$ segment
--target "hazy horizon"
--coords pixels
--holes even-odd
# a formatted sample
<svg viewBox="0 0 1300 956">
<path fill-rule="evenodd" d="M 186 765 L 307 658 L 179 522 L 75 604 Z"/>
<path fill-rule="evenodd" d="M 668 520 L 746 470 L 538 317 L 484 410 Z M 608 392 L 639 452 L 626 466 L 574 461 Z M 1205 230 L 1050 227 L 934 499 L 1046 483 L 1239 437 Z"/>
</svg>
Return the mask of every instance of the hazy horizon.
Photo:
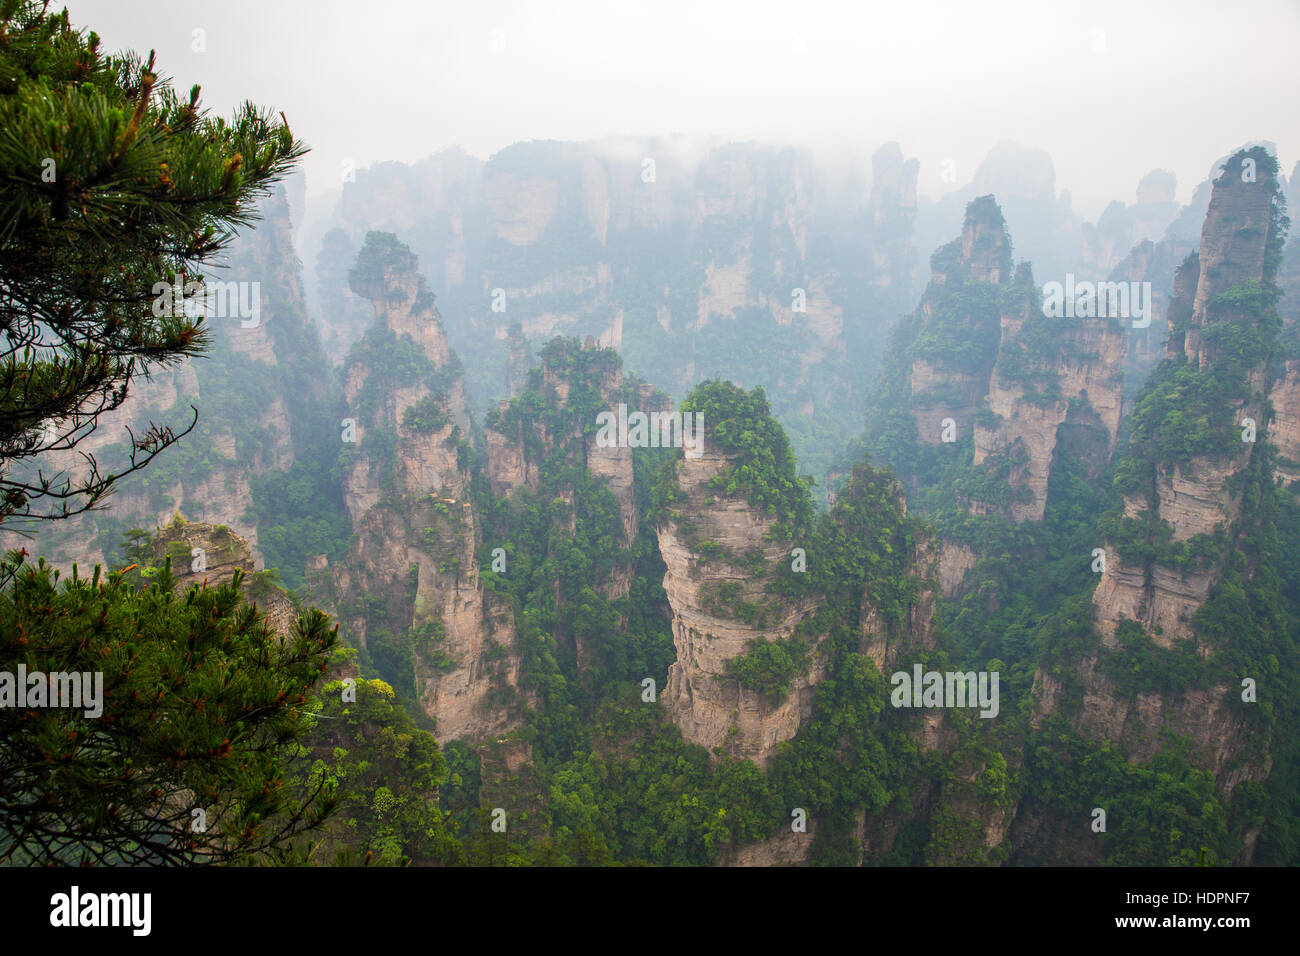
<svg viewBox="0 0 1300 956">
<path fill-rule="evenodd" d="M 1048 9 L 1034 3 L 874 5 L 846 11 L 836 4 L 803 3 L 796 19 L 775 3 L 631 5 L 484 3 L 467 8 L 377 0 L 363 10 L 336 0 L 227 3 L 75 0 L 66 4 L 75 26 L 96 28 L 108 49 L 156 50 L 160 69 L 180 90 L 201 82 L 205 106 L 226 116 L 244 99 L 285 112 L 295 134 L 313 148 L 301 164 L 313 200 L 338 189 L 345 160 L 360 169 L 388 160 L 413 163 L 453 145 L 483 160 L 516 141 L 678 136 L 802 146 L 820 155 L 857 162 L 890 140 L 921 162 L 919 194 L 935 198 L 969 183 L 980 160 L 1002 140 L 1047 150 L 1053 158 L 1057 190 L 1070 190 L 1074 210 L 1093 221 L 1112 199 L 1132 203 L 1139 178 L 1158 167 L 1177 174 L 1177 200 L 1185 203 L 1218 157 L 1247 141 L 1271 140 L 1286 174 L 1300 157 L 1300 121 L 1285 99 L 1300 83 L 1300 62 L 1287 54 L 1300 26 L 1300 3 L 1266 0 L 1245 11 L 1212 3 L 1063 3 Z M 942 180 L 943 161 L 951 159 L 956 182 Z M 300 63 L 319 63 L 320 71 L 304 75 Z"/>
</svg>

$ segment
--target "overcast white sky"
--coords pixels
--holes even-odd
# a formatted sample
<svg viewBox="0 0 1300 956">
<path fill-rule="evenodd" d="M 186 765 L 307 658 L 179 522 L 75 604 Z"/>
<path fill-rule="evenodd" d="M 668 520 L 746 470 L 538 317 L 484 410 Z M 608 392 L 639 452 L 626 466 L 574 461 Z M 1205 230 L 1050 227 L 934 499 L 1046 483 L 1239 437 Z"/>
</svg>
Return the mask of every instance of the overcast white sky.
<svg viewBox="0 0 1300 956">
<path fill-rule="evenodd" d="M 383 159 L 414 161 L 451 144 L 484 158 L 510 143 L 532 139 L 588 140 L 613 135 L 685 134 L 791 143 L 823 150 L 869 150 L 891 139 L 922 162 L 920 190 L 933 196 L 953 187 L 940 180 L 940 161 L 954 158 L 962 186 L 990 147 L 1004 138 L 1047 149 L 1055 160 L 1058 188 L 1070 188 L 1076 209 L 1093 219 L 1111 197 L 1132 202 L 1138 178 L 1153 167 L 1173 169 L 1184 202 L 1216 158 L 1248 140 L 1273 140 L 1286 173 L 1300 157 L 1300 0 L 1157 0 L 888 2 L 595 0 L 542 2 L 357 0 L 69 0 L 73 23 L 97 29 L 109 48 L 157 49 L 159 67 L 183 89 L 200 81 L 206 106 L 225 114 L 244 98 L 285 112 L 296 135 L 314 148 L 304 162 L 311 194 L 337 188 L 345 158 L 362 168 Z M 194 30 L 205 30 L 206 52 L 195 52 Z"/>
</svg>

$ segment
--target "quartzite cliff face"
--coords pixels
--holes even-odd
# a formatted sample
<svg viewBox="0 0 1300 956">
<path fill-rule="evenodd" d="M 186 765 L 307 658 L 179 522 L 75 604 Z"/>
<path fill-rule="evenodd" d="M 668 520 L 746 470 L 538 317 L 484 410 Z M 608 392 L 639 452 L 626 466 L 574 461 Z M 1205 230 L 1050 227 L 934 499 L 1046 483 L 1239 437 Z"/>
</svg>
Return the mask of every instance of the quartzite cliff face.
<svg viewBox="0 0 1300 956">
<path fill-rule="evenodd" d="M 1013 462 L 1007 479 L 1014 496 L 1005 507 L 1014 522 L 1042 520 L 1046 506 L 1048 485 L 1064 425 L 1072 431 L 1073 447 L 1068 453 L 1077 455 L 1086 448 L 1085 433 L 1092 432 L 1089 475 L 1095 481 L 1106 469 L 1118 435 L 1122 401 L 1122 371 L 1125 347 L 1125 331 L 1115 319 L 1107 317 L 1055 318 L 1044 316 L 1028 266 L 1017 271 L 1010 307 L 1002 310 L 998 360 L 989 381 L 985 409 L 993 414 L 980 417 L 974 424 L 974 465 L 981 466 L 1000 456 Z"/>
<path fill-rule="evenodd" d="M 1263 171 L 1257 181 L 1244 182 L 1235 170 L 1228 170 L 1215 183 L 1198 253 L 1189 257 L 1176 271 L 1169 317 L 1173 330 L 1168 347 L 1170 356 L 1202 372 L 1217 361 L 1216 348 L 1201 335 L 1209 322 L 1248 321 L 1235 306 L 1218 298 L 1250 281 L 1267 285 L 1275 279 L 1266 273 L 1266 255 L 1270 245 L 1277 242 L 1274 208 L 1275 179 Z M 1198 456 L 1172 465 L 1156 463 L 1151 488 L 1125 496 L 1125 516 L 1168 522 L 1175 543 L 1232 526 L 1241 506 L 1239 482 L 1231 480 L 1247 468 L 1257 444 L 1252 440 L 1231 441 L 1214 456 Z M 1222 568 L 1209 568 L 1185 574 L 1155 562 L 1138 568 L 1109 546 L 1100 584 L 1094 594 L 1098 626 L 1105 640 L 1111 639 L 1120 620 L 1139 621 L 1163 647 L 1191 637 L 1190 616 L 1204 601 Z M 1269 386 L 1265 360 L 1247 372 L 1249 398 L 1235 402 L 1231 412 L 1242 436 L 1249 418 L 1259 430 Z"/>
<path fill-rule="evenodd" d="M 1197 632 L 1194 616 L 1210 596 L 1229 563 L 1224 555 L 1178 568 L 1162 556 L 1172 547 L 1219 533 L 1229 553 L 1235 550 L 1247 473 L 1266 438 L 1265 403 L 1269 386 L 1266 355 L 1240 370 L 1245 397 L 1230 400 L 1222 411 L 1232 419 L 1213 454 L 1203 453 L 1169 466 L 1150 447 L 1171 430 L 1168 418 L 1149 427 L 1141 416 L 1125 461 L 1147 484 L 1124 497 L 1124 516 L 1149 529 L 1164 527 L 1166 538 L 1144 565 L 1109 541 L 1093 604 L 1103 649 L 1086 655 L 1070 668 L 1083 693 L 1076 707 L 1065 708 L 1063 677 L 1041 668 L 1035 678 L 1037 721 L 1054 711 L 1065 710 L 1073 726 L 1087 737 L 1121 746 L 1131 760 L 1149 760 L 1163 744 L 1162 730 L 1191 739 L 1193 762 L 1213 773 L 1219 786 L 1229 795 L 1242 780 L 1263 780 L 1271 764 L 1268 729 L 1254 724 L 1242 703 L 1241 674 L 1177 691 L 1127 691 L 1117 686 L 1114 674 L 1103 665 L 1107 654 L 1122 653 L 1121 627 L 1135 621 L 1158 648 L 1194 648 L 1199 659 L 1213 660 L 1231 649 L 1234 639 L 1207 641 Z M 1258 299 L 1241 293 L 1268 287 L 1276 280 L 1269 252 L 1280 244 L 1274 173 L 1264 154 L 1242 153 L 1233 158 L 1215 183 L 1199 249 L 1177 270 L 1170 309 L 1169 359 L 1153 381 L 1157 393 L 1176 373 L 1232 375 L 1230 362 L 1241 360 L 1223 348 L 1224 329 L 1259 322 Z M 1243 179 L 1235 163 L 1252 157 L 1260 163 L 1258 180 Z M 1247 440 L 1246 418 L 1256 421 L 1258 441 Z M 1245 860 L 1249 859 L 1255 833 L 1246 833 Z M 1196 394 L 1185 384 L 1180 395 Z"/>
<path fill-rule="evenodd" d="M 171 557 L 174 590 L 180 594 L 192 586 L 215 588 L 231 580 L 236 570 L 244 575 L 242 586 L 246 602 L 256 605 L 274 632 L 285 638 L 292 636 L 300 611 L 293 597 L 276 584 L 253 577 L 257 569 L 253 553 L 247 542 L 228 528 L 203 522 L 188 522 L 178 517 L 159 529 L 151 541 L 154 560 L 159 564 Z"/>
<path fill-rule="evenodd" d="M 354 277 L 354 291 L 372 301 L 377 321 L 344 366 L 345 396 L 350 419 L 343 422 L 342 441 L 352 446 L 344 457 L 344 493 L 356 541 L 347 563 L 334 570 L 341 614 L 373 657 L 410 642 L 415 690 L 422 709 L 437 721 L 436 732 L 440 740 L 497 736 L 519 725 L 519 708 L 488 703 L 493 690 L 517 689 L 519 680 L 517 638 L 509 610 L 487 595 L 478 575 L 479 522 L 471 502 L 467 437 L 470 426 L 458 364 L 448 345 L 437 310 L 418 273 L 414 257 L 402 246 L 376 244 L 365 268 Z"/>
<path fill-rule="evenodd" d="M 706 444 L 702 454 L 678 462 L 677 480 L 683 499 L 674 510 L 680 518 L 667 520 L 658 528 L 659 546 L 667 569 L 663 586 L 673 610 L 672 630 L 678 658 L 670 668 L 664 702 L 686 740 L 712 749 L 721 746 L 730 753 L 765 765 L 779 743 L 793 737 L 811 712 L 812 691 L 823 670 L 815 649 L 812 662 L 796 675 L 788 693 L 778 701 L 756 691 L 748 691 L 728 672 L 727 663 L 743 654 L 751 641 L 788 639 L 811 607 L 803 602 L 784 602 L 767 592 L 781 563 L 791 563 L 791 547 L 768 538 L 777 520 L 758 512 L 742 496 L 721 494 L 709 482 L 736 463 L 736 457 Z"/>
<path fill-rule="evenodd" d="M 1015 522 L 1040 521 L 1045 513 L 1049 480 L 1062 455 L 1084 458 L 1093 481 L 1104 473 L 1116 445 L 1122 408 L 1126 332 L 1124 321 L 1107 315 L 1054 318 L 1044 314 L 1041 295 L 1028 262 L 1012 268 L 1010 235 L 994 198 L 986 195 L 970 203 L 961 236 L 933 254 L 931 279 L 914 320 L 896 340 L 890 361 L 906 371 L 891 389 L 900 392 L 915 431 L 910 435 L 877 418 L 875 451 L 889 462 L 900 459 L 912 493 L 920 492 L 920 475 L 899 444 L 928 445 L 934 468 L 963 455 L 986 479 L 954 490 L 955 502 L 970 515 L 1002 515 Z M 954 595 L 978 557 L 972 541 L 943 539 L 939 575 L 943 594 Z M 897 400 L 889 390 L 880 397 L 885 407 Z"/>
<path fill-rule="evenodd" d="M 755 505 L 735 477 L 752 469 L 751 450 L 734 449 L 715 436 L 735 433 L 740 427 L 729 423 L 706 425 L 704 447 L 696 454 L 682 456 L 675 464 L 672 501 L 657 527 L 659 548 L 666 568 L 663 586 L 672 609 L 672 631 L 677 660 L 670 666 L 664 704 L 686 740 L 765 766 L 781 743 L 794 737 L 812 715 L 814 692 L 827 673 L 826 626 L 813 620 L 831 596 L 819 591 L 782 590 L 782 578 L 808 573 L 808 562 L 833 561 L 828 544 L 820 550 L 793 529 L 800 518 Z M 858 651 L 882 669 L 892 667 L 902 655 L 933 648 L 935 549 L 932 540 L 925 536 L 905 550 L 886 550 L 901 576 L 920 580 L 916 595 L 905 607 L 884 612 L 873 605 L 869 592 L 852 597 L 852 607 L 839 609 L 859 635 Z M 733 666 L 767 642 L 802 644 L 801 662 L 792 670 L 783 692 L 769 692 L 741 681 Z M 857 469 L 826 520 L 851 523 L 863 483 L 878 480 Z M 907 514 L 901 487 L 889 479 L 882 522 L 901 523 Z M 841 526 L 841 532 L 821 540 L 844 541 L 863 529 Z M 871 534 L 889 536 L 898 531 L 883 524 Z M 858 554 L 844 559 L 857 567 L 870 559 Z"/>
</svg>

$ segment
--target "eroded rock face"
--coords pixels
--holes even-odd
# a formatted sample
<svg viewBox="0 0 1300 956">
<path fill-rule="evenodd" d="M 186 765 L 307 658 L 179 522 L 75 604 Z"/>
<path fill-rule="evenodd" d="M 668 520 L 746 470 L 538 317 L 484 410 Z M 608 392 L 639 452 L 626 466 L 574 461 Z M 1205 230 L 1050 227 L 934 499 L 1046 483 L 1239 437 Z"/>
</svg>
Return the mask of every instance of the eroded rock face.
<svg viewBox="0 0 1300 956">
<path fill-rule="evenodd" d="M 1268 438 L 1278 446 L 1279 458 L 1276 473 L 1279 478 L 1289 483 L 1300 479 L 1300 360 L 1290 358 L 1285 365 L 1285 370 L 1280 380 L 1274 383 L 1271 395 L 1275 416 L 1268 430 Z"/>
<path fill-rule="evenodd" d="M 708 264 L 700 291 L 695 328 L 706 326 L 712 316 L 729 316 L 736 310 L 749 304 L 750 265 L 746 249 L 738 261 L 722 265 Z"/>
<path fill-rule="evenodd" d="M 525 245 L 536 241 L 554 219 L 560 205 L 558 183 L 543 177 L 521 177 L 507 172 L 497 172 L 490 168 L 483 184 L 483 200 L 492 218 L 497 236 L 514 245 Z"/>
<path fill-rule="evenodd" d="M 1131 760 L 1148 761 L 1160 750 L 1164 729 L 1192 740 L 1192 761 L 1213 773 L 1219 786 L 1228 794 L 1243 780 L 1262 781 L 1270 770 L 1270 732 L 1261 730 L 1237 702 L 1241 688 L 1230 683 L 1173 691 L 1128 691 L 1118 686 L 1104 667 L 1110 652 L 1121 650 L 1117 629 L 1126 621 L 1137 622 L 1157 646 L 1172 650 L 1191 643 L 1199 657 L 1212 657 L 1223 649 L 1203 643 L 1190 624 L 1223 574 L 1223 562 L 1178 571 L 1156 559 L 1141 565 L 1128 561 L 1110 544 L 1092 603 L 1103 649 L 1084 654 L 1069 666 L 1082 689 L 1082 700 L 1066 712 L 1073 726 L 1087 737 L 1120 747 Z M 1267 245 L 1273 241 L 1270 174 L 1260 165 L 1260 183 L 1244 183 L 1232 172 L 1225 173 L 1214 185 L 1199 252 L 1188 257 L 1176 272 L 1168 314 L 1171 322 L 1170 355 L 1203 370 L 1219 359 L 1201 331 L 1209 321 L 1250 322 L 1256 319 L 1219 294 L 1251 279 L 1265 286 L 1273 280 L 1266 268 Z M 1224 529 L 1231 533 L 1240 513 L 1246 472 L 1258 442 L 1233 440 L 1219 457 L 1197 456 L 1173 466 L 1158 463 L 1150 467 L 1150 489 L 1125 496 L 1125 517 L 1164 522 L 1174 544 Z M 1247 399 L 1233 410 L 1237 424 L 1249 417 L 1260 423 L 1269 384 L 1265 361 L 1247 374 Z M 1035 678 L 1035 726 L 1048 714 L 1064 708 L 1064 684 L 1059 676 L 1040 669 Z M 1289 368 L 1275 385 L 1275 406 L 1281 406 L 1279 434 L 1291 442 Z M 1253 839 L 1248 835 L 1247 863 Z"/>
<path fill-rule="evenodd" d="M 628 545 L 637 537 L 638 519 L 633 492 L 633 449 L 627 446 L 599 447 L 594 435 L 587 438 L 587 460 L 588 472 L 595 478 L 602 479 L 617 500 L 624 531 L 624 544 Z"/>
<path fill-rule="evenodd" d="M 937 251 L 931 261 L 931 280 L 920 303 L 918 337 L 938 338 L 945 345 L 957 344 L 952 340 L 981 342 L 997 336 L 997 311 L 985 302 L 1000 283 L 1010 278 L 1010 242 L 1000 210 L 990 197 L 982 197 L 969 205 L 960 238 Z M 996 350 L 987 348 L 977 360 L 951 360 L 942 351 L 914 357 L 910 370 L 911 409 L 920 442 L 933 445 L 953 439 L 944 422 L 950 419 L 959 435 L 967 434 L 988 391 Z M 965 299 L 953 300 L 953 295 L 965 295 Z"/>
<path fill-rule="evenodd" d="M 975 565 L 977 558 L 973 550 L 968 546 L 955 542 L 944 540 L 942 544 L 939 566 L 939 581 L 941 595 L 946 598 L 952 597 L 960 591 L 966 574 Z"/>
<path fill-rule="evenodd" d="M 920 358 L 914 360 L 911 370 L 911 383 L 914 402 L 912 410 L 919 439 L 926 444 L 939 445 L 944 439 L 946 421 L 951 419 L 957 435 L 973 427 L 975 415 L 988 389 L 988 379 L 983 375 L 937 366 Z"/>
<path fill-rule="evenodd" d="M 742 846 L 720 855 L 718 865 L 742 867 L 805 866 L 809 862 L 816 835 L 816 819 L 809 819 L 806 832 L 800 832 L 787 828 L 761 842 Z"/>
<path fill-rule="evenodd" d="M 1264 742 L 1247 719 L 1243 708 L 1232 706 L 1233 697 L 1240 694 L 1240 687 L 1220 683 L 1207 688 L 1190 688 L 1179 694 L 1148 692 L 1129 696 L 1118 692 L 1110 678 L 1099 671 L 1096 657 L 1087 657 L 1074 668 L 1085 689 L 1081 709 L 1074 719 L 1075 727 L 1093 739 L 1121 747 L 1132 761 L 1149 762 L 1162 748 L 1161 734 L 1166 729 L 1193 741 L 1193 761 L 1213 774 L 1218 784 L 1228 795 L 1242 780 L 1263 780 L 1273 764 Z M 1036 674 L 1033 692 L 1038 703 L 1033 725 L 1039 726 L 1043 715 L 1057 708 L 1063 689 L 1060 677 L 1040 671 Z M 1255 747 L 1244 745 L 1252 736 L 1257 738 Z"/>
<path fill-rule="evenodd" d="M 1118 647 L 1114 632 L 1121 621 L 1130 620 L 1141 624 L 1157 645 L 1171 649 L 1176 642 L 1189 637 L 1191 617 L 1207 598 L 1215 579 L 1210 572 L 1177 572 L 1154 564 L 1149 572 L 1125 564 L 1115 550 L 1108 546 L 1106 551 L 1106 566 L 1093 597 L 1097 624 L 1105 647 Z"/>
<path fill-rule="evenodd" d="M 237 569 L 245 575 L 243 586 L 246 601 L 256 604 L 273 630 L 283 638 L 291 637 L 299 615 L 292 599 L 282 588 L 271 584 L 251 586 L 247 576 L 258 570 L 252 551 L 247 541 L 226 527 L 203 522 L 188 522 L 176 519 L 164 527 L 159 528 L 153 538 L 154 557 L 161 562 L 167 555 L 171 555 L 175 591 L 182 594 L 193 585 L 214 588 L 231 580 Z"/>
<path fill-rule="evenodd" d="M 383 358 L 356 353 L 344 372 L 347 407 L 358 409 L 356 453 L 344 474 L 344 495 L 357 541 L 347 563 L 334 569 L 336 590 L 350 608 L 363 598 L 383 605 L 383 614 L 350 614 L 350 623 L 363 647 L 379 638 L 370 631 L 374 620 L 383 620 L 386 639 L 409 628 L 413 641 L 414 681 L 421 708 L 435 720 L 438 739 L 481 739 L 519 727 L 519 645 L 510 611 L 483 590 L 476 555 L 482 532 L 470 499 L 468 461 L 461 449 L 470 426 L 462 381 L 431 295 L 427 295 L 413 256 L 396 256 L 368 287 L 379 328 L 417 345 L 438 378 L 438 391 L 427 382 L 367 388 Z M 426 421 L 407 413 L 416 407 L 426 410 Z"/>
<path fill-rule="evenodd" d="M 509 351 L 509 358 L 507 366 L 507 399 L 513 399 L 523 392 L 527 384 L 530 361 L 527 343 L 520 327 L 511 327 L 506 335 Z"/>
<path fill-rule="evenodd" d="M 1217 295 L 1246 281 L 1266 282 L 1266 249 L 1272 237 L 1272 175 L 1262 168 L 1259 182 L 1244 182 L 1234 173 L 1226 173 L 1215 182 L 1198 253 L 1188 257 L 1176 272 L 1168 317 L 1176 329 L 1185 328 L 1185 335 L 1171 335 L 1168 349 L 1201 369 L 1216 361 L 1214 350 L 1202 339 L 1201 330 L 1210 320 L 1251 321 L 1237 307 L 1216 301 Z M 1242 488 L 1234 479 L 1248 467 L 1256 443 L 1242 440 L 1217 458 L 1197 457 L 1171 467 L 1157 465 L 1149 497 L 1126 497 L 1126 515 L 1134 518 L 1150 512 L 1171 526 L 1174 543 L 1232 525 L 1240 510 Z M 1190 638 L 1190 616 L 1204 601 L 1222 571 L 1218 568 L 1184 574 L 1154 564 L 1144 569 L 1127 566 L 1119 555 L 1108 549 L 1106 566 L 1093 599 L 1098 627 L 1105 641 L 1110 642 L 1120 621 L 1126 618 L 1160 630 L 1152 636 L 1159 642 Z M 1249 398 L 1234 410 L 1235 422 L 1263 421 L 1263 398 L 1269 388 L 1264 366 L 1249 373 Z"/>
<path fill-rule="evenodd" d="M 800 627 L 819 608 L 820 597 L 789 598 L 776 596 L 771 587 L 795 557 L 777 529 L 777 518 L 753 507 L 740 492 L 728 494 L 711 483 L 735 465 L 739 456 L 706 445 L 700 458 L 680 458 L 676 464 L 677 497 L 656 529 L 665 568 L 664 588 L 672 611 L 672 631 L 677 653 L 662 700 L 685 740 L 766 766 L 781 742 L 791 739 L 811 716 L 814 690 L 825 676 L 824 635 Z M 883 669 L 891 669 L 903 653 L 933 647 L 937 548 L 930 538 L 921 538 L 904 557 L 904 568 L 924 582 L 916 601 L 896 618 L 887 618 L 863 594 L 856 618 L 860 651 Z M 808 649 L 802 665 L 791 674 L 785 694 L 767 694 L 743 685 L 733 672 L 733 662 L 751 652 L 754 643 L 783 641 L 796 636 Z M 894 483 L 891 490 L 900 515 L 905 514 L 902 487 Z"/>
<path fill-rule="evenodd" d="M 1046 508 L 1047 488 L 1055 460 L 1060 427 L 1068 422 L 1098 427 L 1105 432 L 1105 451 L 1094 472 L 1103 472 L 1117 439 L 1122 403 L 1122 369 L 1125 347 L 1124 333 L 1110 318 L 1055 319 L 1062 347 L 1050 362 L 1029 362 L 1032 371 L 1057 384 L 1060 397 L 1029 396 L 1025 382 L 1005 377 L 996 366 L 988 385 L 987 406 L 1000 420 L 993 427 L 977 421 L 974 426 L 974 465 L 981 465 L 997 452 L 1006 452 L 1024 463 L 1011 471 L 1010 482 L 1013 489 L 1029 492 L 1023 499 L 1010 502 L 1008 515 L 1017 522 L 1042 520 Z M 1033 317 L 1034 299 L 1030 295 L 1019 313 L 1002 316 L 1000 357 L 1021 347 L 1018 338 L 1024 323 Z"/>
<path fill-rule="evenodd" d="M 1259 182 L 1244 183 L 1238 176 L 1228 173 L 1215 183 L 1199 249 L 1200 272 L 1192 304 L 1193 326 L 1187 337 L 1186 354 L 1204 366 L 1210 356 L 1196 331 L 1208 321 L 1210 304 L 1213 297 L 1249 279 L 1261 279 L 1264 274 L 1265 256 L 1271 229 L 1272 196 L 1271 177 L 1262 174 Z M 1220 309 L 1219 317 L 1233 318 L 1234 309 Z"/>
<path fill-rule="evenodd" d="M 486 472 L 494 497 L 506 498 L 516 488 L 527 487 L 535 491 L 537 487 L 538 475 L 535 464 L 528 461 L 525 453 L 524 438 L 523 434 L 506 434 L 496 428 L 489 428 L 486 433 L 487 460 Z M 504 412 L 509 406 L 509 400 L 502 400 L 499 404 L 499 411 Z"/>
<path fill-rule="evenodd" d="M 743 498 L 724 496 L 707 484 L 734 462 L 732 457 L 706 448 L 700 458 L 679 461 L 678 484 L 685 498 L 677 510 L 684 521 L 669 520 L 658 528 L 660 550 L 666 566 L 664 588 L 673 611 L 672 631 L 677 652 L 662 699 L 686 740 L 712 749 L 721 746 L 732 754 L 765 765 L 780 742 L 792 738 L 811 712 L 812 690 L 823 668 L 814 650 L 811 663 L 795 676 L 788 693 L 778 702 L 742 687 L 728 672 L 727 662 L 742 655 L 751 641 L 784 639 L 791 635 L 810 607 L 799 602 L 781 603 L 765 592 L 778 562 L 789 561 L 789 547 L 766 539 L 775 522 L 758 514 Z M 736 616 L 741 604 L 756 605 L 761 617 L 750 624 Z M 694 548 L 711 541 L 725 556 L 712 549 L 703 555 Z M 730 600 L 719 595 L 721 587 L 729 587 Z M 749 567 L 740 564 L 748 554 L 755 558 Z"/>
</svg>

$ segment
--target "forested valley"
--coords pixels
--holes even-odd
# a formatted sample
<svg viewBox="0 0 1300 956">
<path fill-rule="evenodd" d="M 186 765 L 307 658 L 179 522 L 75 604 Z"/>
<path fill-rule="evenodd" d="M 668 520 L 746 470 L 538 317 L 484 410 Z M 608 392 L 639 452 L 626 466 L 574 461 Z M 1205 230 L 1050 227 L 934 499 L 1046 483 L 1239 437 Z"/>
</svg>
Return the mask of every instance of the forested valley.
<svg viewBox="0 0 1300 956">
<path fill-rule="evenodd" d="M 1226 143 L 1188 203 L 1175 202 L 1174 174 L 1155 168 L 1093 223 L 1071 208 L 1046 151 L 1005 142 L 938 201 L 917 193 L 920 162 L 891 141 L 846 175 L 812 151 L 749 140 L 690 153 L 668 138 L 518 142 L 482 160 L 456 148 L 358 169 L 325 199 L 308 197 L 299 165 L 309 149 L 283 114 L 251 105 L 228 121 L 211 118 L 194 90 L 172 91 L 150 56 L 106 54 L 97 36 L 36 3 L 0 3 L 1 209 L 0 562 L 0 862 L 8 865 L 583 866 L 1262 866 L 1300 864 L 1300 568 L 1300 242 L 1287 236 L 1300 185 L 1271 142 Z M 24 674 L 96 674 L 101 714 L 53 704 L 56 689 Z M 206 284 L 226 287 L 216 316 L 184 306 Z M 1067 289 L 1068 314 L 1052 314 L 1052 282 Z"/>
</svg>

